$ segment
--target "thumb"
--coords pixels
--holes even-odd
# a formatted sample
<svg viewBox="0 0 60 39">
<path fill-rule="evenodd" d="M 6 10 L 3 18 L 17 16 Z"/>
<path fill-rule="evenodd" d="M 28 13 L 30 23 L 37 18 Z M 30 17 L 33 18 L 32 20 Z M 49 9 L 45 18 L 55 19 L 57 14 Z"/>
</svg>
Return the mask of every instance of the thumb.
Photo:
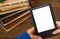
<svg viewBox="0 0 60 39">
<path fill-rule="evenodd" d="M 60 21 L 56 21 L 57 27 L 60 28 Z"/>
<path fill-rule="evenodd" d="M 34 27 L 31 28 L 26 31 L 30 34 L 33 34 L 34 32 Z"/>
<path fill-rule="evenodd" d="M 31 39 L 42 39 L 40 36 L 32 35 L 31 34 Z"/>
<path fill-rule="evenodd" d="M 60 33 L 60 29 L 58 29 L 54 31 L 53 34 L 59 34 Z"/>
</svg>

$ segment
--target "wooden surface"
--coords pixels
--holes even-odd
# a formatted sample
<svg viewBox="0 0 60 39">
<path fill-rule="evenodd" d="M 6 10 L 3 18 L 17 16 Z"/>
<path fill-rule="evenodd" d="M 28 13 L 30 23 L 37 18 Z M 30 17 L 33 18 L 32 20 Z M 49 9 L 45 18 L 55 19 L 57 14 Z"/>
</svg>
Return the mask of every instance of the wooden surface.
<svg viewBox="0 0 60 39">
<path fill-rule="evenodd" d="M 32 20 L 31 17 L 25 21 L 21 24 L 19 25 L 15 28 L 9 32 L 7 33 L 0 25 L 0 39 L 14 39 L 18 36 L 22 34 L 22 33 L 28 29 L 33 26 Z M 52 3 L 53 8 L 54 12 L 54 13 L 56 20 L 60 20 L 60 0 L 30 0 L 31 6 L 33 7 L 44 4 L 49 3 L 49 2 Z M 52 37 L 46 38 L 49 39 L 60 39 L 60 34 Z"/>
</svg>

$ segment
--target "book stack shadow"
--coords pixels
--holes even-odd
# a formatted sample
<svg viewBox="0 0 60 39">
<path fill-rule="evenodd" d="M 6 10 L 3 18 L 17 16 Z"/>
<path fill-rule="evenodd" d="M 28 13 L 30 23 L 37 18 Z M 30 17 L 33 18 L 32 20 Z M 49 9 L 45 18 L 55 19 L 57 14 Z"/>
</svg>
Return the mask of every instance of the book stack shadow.
<svg viewBox="0 0 60 39">
<path fill-rule="evenodd" d="M 23 0 L 25 1 L 18 1 L 5 4 L 1 4 L 0 7 L 0 24 L 7 32 L 11 30 L 17 26 L 22 23 L 30 17 L 30 13 L 29 15 L 30 11 L 29 8 L 30 10 L 29 1 L 27 0 Z"/>
</svg>

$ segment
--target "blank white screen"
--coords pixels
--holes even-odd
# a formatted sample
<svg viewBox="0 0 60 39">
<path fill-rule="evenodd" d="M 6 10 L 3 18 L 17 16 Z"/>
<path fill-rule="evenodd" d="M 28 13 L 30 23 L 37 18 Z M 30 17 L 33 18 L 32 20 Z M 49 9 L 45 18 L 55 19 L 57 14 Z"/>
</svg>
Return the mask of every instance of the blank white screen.
<svg viewBox="0 0 60 39">
<path fill-rule="evenodd" d="M 51 13 L 50 8 L 49 6 L 46 6 L 44 7 L 32 10 L 34 18 L 36 23 L 37 29 L 39 33 L 45 31 L 52 29 L 54 29 L 55 28 L 52 17 Z"/>
</svg>

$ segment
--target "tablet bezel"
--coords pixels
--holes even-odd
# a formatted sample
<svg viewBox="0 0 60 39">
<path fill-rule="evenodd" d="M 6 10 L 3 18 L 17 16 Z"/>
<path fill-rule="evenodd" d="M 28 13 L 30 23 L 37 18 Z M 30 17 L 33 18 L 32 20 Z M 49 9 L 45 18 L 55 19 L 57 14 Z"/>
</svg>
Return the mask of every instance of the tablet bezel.
<svg viewBox="0 0 60 39">
<path fill-rule="evenodd" d="M 39 35 L 42 36 L 43 38 L 49 37 L 53 35 L 52 32 L 57 29 L 56 21 L 54 16 L 53 9 L 52 9 L 52 5 L 49 2 L 48 4 L 45 4 L 41 6 L 36 7 L 32 8 L 30 10 L 31 13 L 30 13 L 32 17 L 32 20 L 35 28 L 35 31 L 37 35 Z M 44 31 L 44 32 L 38 33 L 37 27 L 36 27 L 36 24 L 34 18 L 32 10 L 34 10 L 34 9 L 42 8 L 42 7 L 49 6 L 50 7 L 51 15 L 52 15 L 53 21 L 55 26 L 55 29 L 51 29 L 47 31 Z M 43 36 L 43 34 L 46 34 Z M 47 35 L 47 36 L 45 36 L 45 35 Z M 50 34 L 48 35 L 48 34 Z M 51 35 L 49 36 L 49 35 Z"/>
</svg>

